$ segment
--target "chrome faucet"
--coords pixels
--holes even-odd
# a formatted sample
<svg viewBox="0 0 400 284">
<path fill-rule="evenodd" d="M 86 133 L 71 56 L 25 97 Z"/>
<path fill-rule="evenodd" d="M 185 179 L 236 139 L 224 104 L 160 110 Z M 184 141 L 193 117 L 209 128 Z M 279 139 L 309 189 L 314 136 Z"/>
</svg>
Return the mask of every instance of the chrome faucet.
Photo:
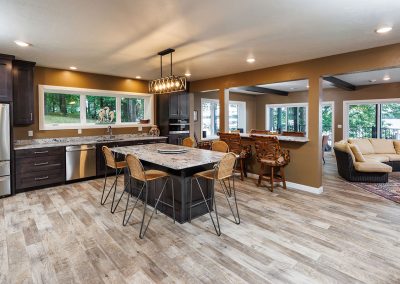
<svg viewBox="0 0 400 284">
<path fill-rule="evenodd" d="M 112 127 L 110 126 L 108 126 L 107 131 L 107 133 L 111 139 L 113 137 L 112 132 Z"/>
</svg>

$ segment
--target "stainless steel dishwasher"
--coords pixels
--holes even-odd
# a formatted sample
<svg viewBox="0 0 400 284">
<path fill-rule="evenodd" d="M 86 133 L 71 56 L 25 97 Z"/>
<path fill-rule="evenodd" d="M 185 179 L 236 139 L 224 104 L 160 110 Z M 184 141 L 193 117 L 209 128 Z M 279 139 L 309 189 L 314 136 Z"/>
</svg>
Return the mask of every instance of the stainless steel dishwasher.
<svg viewBox="0 0 400 284">
<path fill-rule="evenodd" d="M 77 146 L 66 146 L 66 180 L 68 181 L 85 178 L 92 177 L 96 175 L 96 145 L 81 145 Z"/>
</svg>

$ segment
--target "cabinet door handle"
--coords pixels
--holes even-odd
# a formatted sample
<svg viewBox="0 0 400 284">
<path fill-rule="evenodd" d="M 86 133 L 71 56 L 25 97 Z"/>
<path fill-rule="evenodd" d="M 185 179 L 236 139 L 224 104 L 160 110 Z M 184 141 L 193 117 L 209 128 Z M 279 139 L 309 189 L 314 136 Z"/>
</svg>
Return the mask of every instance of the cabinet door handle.
<svg viewBox="0 0 400 284">
<path fill-rule="evenodd" d="M 50 178 L 47 176 L 43 177 L 41 177 L 35 178 L 35 182 L 36 181 L 44 180 Z"/>
<path fill-rule="evenodd" d="M 49 152 L 47 151 L 38 151 L 34 152 L 34 154 L 45 154 Z"/>
<path fill-rule="evenodd" d="M 30 116 L 30 120 L 33 120 L 33 113 L 31 111 Z"/>
<path fill-rule="evenodd" d="M 43 162 L 41 163 L 34 163 L 34 166 L 38 166 L 47 165 L 50 163 L 48 162 Z"/>
</svg>

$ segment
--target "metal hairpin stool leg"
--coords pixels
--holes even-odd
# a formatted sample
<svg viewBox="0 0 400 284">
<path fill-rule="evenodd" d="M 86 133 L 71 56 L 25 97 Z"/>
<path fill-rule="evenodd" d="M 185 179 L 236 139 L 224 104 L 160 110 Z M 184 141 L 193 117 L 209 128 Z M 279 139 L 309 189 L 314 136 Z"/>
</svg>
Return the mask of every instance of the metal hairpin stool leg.
<svg viewBox="0 0 400 284">
<path fill-rule="evenodd" d="M 117 204 L 114 208 L 114 205 L 115 197 L 117 189 L 118 182 L 118 178 L 121 173 L 123 169 L 123 168 L 118 169 L 117 167 L 115 170 L 115 179 L 108 192 L 105 198 L 104 199 L 105 190 L 106 192 L 107 174 L 107 169 L 106 167 L 105 176 L 105 177 L 103 189 L 101 200 L 101 205 L 104 205 L 113 189 L 114 189 L 111 205 L 111 210 L 110 208 L 111 213 L 114 213 L 117 207 L 119 202 Z"/>
<path fill-rule="evenodd" d="M 192 212 L 192 208 L 202 204 L 205 203 L 212 222 L 217 236 L 221 236 L 221 231 L 220 227 L 218 214 L 214 190 L 212 190 L 210 198 L 206 198 L 204 194 L 203 190 L 200 184 L 197 176 L 195 175 L 191 180 L 190 200 L 189 211 L 189 222 L 191 222 Z M 193 180 L 196 180 L 199 190 L 201 193 L 203 200 L 198 202 L 194 204 L 192 203 L 193 189 Z M 211 199 L 212 200 L 215 212 L 216 218 L 216 222 L 215 222 L 211 212 L 211 210 L 208 204 L 208 203 Z"/>
<path fill-rule="evenodd" d="M 142 186 L 139 193 L 137 197 L 134 205 L 128 217 L 126 217 L 128 209 L 129 201 L 129 196 L 133 195 L 130 179 L 129 182 L 130 194 L 128 195 L 123 222 L 123 225 L 126 226 L 135 208 L 140 197 L 144 194 L 144 206 L 143 213 L 139 235 L 140 239 L 144 238 L 146 232 L 149 226 L 153 216 L 157 209 L 158 204 L 160 203 L 171 208 L 173 212 L 173 218 L 174 224 L 176 220 L 175 215 L 175 197 L 173 181 L 170 176 L 164 176 L 148 181 L 147 180 L 142 182 Z M 147 222 L 146 226 L 144 226 L 145 220 L 146 211 L 148 199 L 148 191 L 149 187 L 148 185 L 150 181 L 154 181 L 165 177 L 165 181 L 163 185 L 160 193 L 155 201 L 155 204 L 149 219 Z M 171 185 L 172 200 L 172 204 L 167 203 L 161 200 L 160 200 L 165 190 L 168 181 L 170 181 Z"/>
</svg>

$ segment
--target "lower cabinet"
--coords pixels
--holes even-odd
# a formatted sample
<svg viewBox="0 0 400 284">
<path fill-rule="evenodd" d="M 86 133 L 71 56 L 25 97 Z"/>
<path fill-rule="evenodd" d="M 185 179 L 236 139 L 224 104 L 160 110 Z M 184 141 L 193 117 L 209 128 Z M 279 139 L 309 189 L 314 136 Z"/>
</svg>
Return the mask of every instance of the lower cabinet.
<svg viewBox="0 0 400 284">
<path fill-rule="evenodd" d="M 44 148 L 22 150 L 15 150 L 15 185 L 16 193 L 24 192 L 32 188 L 43 187 L 48 185 L 64 183 L 65 181 L 65 147 L 50 147 Z"/>
<path fill-rule="evenodd" d="M 168 135 L 168 143 L 171 144 L 178 145 L 182 145 L 183 139 L 184 139 L 190 136 L 189 134 L 170 134 L 172 135 Z"/>
</svg>

